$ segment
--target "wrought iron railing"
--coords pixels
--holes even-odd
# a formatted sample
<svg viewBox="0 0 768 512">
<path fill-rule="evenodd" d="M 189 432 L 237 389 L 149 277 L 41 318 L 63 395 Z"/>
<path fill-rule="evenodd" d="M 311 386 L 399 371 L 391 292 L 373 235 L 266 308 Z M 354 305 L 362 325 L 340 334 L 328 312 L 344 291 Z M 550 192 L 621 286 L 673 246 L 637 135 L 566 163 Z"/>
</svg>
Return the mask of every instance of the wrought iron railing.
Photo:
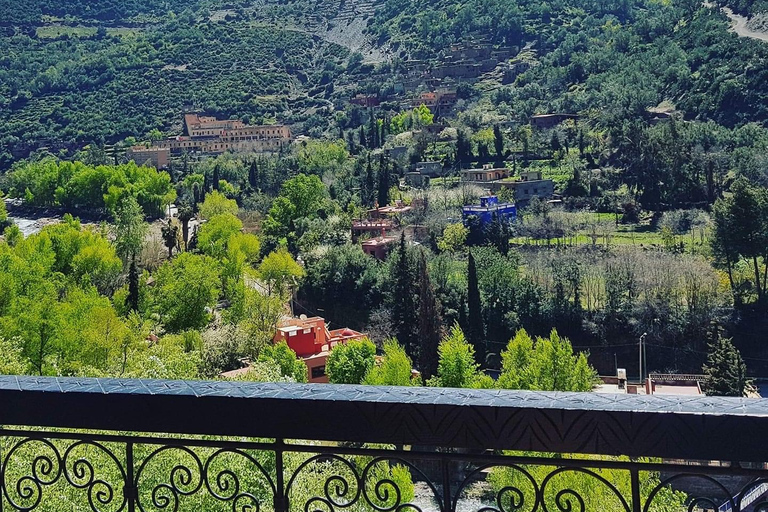
<svg viewBox="0 0 768 512">
<path fill-rule="evenodd" d="M 768 450 L 763 436 L 768 430 L 768 405 L 761 400 L 701 397 L 668 397 L 350 386 L 0 377 L 0 511 L 213 511 L 442 511 L 523 511 L 568 512 L 585 511 L 664 512 L 679 510 L 767 510 Z"/>
</svg>

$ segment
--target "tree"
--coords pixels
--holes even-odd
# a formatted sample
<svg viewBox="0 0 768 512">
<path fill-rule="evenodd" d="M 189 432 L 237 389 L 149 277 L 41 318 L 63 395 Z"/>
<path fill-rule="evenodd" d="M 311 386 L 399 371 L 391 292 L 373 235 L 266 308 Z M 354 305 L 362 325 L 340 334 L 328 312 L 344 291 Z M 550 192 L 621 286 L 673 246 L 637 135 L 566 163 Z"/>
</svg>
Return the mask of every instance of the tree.
<svg viewBox="0 0 768 512">
<path fill-rule="evenodd" d="M 422 249 L 420 256 L 418 272 L 419 272 L 419 300 L 418 323 L 418 338 L 420 342 L 419 352 L 419 368 L 425 380 L 430 378 L 437 373 L 438 359 L 437 351 L 442 335 L 442 320 L 440 312 L 441 308 L 430 280 L 425 253 Z"/>
<path fill-rule="evenodd" d="M 722 329 L 716 328 L 710 334 L 710 339 L 707 358 L 707 362 L 703 365 L 703 372 L 706 378 L 704 384 L 704 390 L 707 395 L 716 396 L 728 396 L 741 397 L 746 395 L 749 384 L 746 374 L 746 366 L 739 351 L 733 344 L 731 339 L 723 336 Z"/>
<path fill-rule="evenodd" d="M 383 348 L 384 354 L 380 364 L 375 364 L 368 372 L 365 376 L 363 383 L 367 385 L 392 386 L 411 386 L 416 385 L 412 379 L 412 363 L 402 346 L 399 345 L 396 340 L 392 339 L 385 342 Z"/>
<path fill-rule="evenodd" d="M 588 363 L 584 353 L 574 354 L 570 341 L 559 336 L 556 330 L 552 330 L 548 338 L 539 337 L 534 341 L 525 330 L 521 328 L 502 353 L 502 372 L 498 380 L 499 387 L 506 389 L 540 390 L 547 391 L 591 391 L 598 378 L 596 372 Z"/>
<path fill-rule="evenodd" d="M 197 248 L 205 254 L 220 260 L 225 256 L 227 249 L 227 245 L 231 237 L 241 232 L 243 226 L 241 221 L 235 216 L 230 213 L 222 213 L 212 217 L 206 222 L 202 224 L 198 232 Z"/>
<path fill-rule="evenodd" d="M 360 340 L 354 340 L 336 346 L 329 353 L 326 365 L 326 372 L 331 383 L 338 384 L 361 384 L 366 375 L 373 368 L 375 361 L 376 349 L 374 344 L 368 338 Z"/>
<path fill-rule="evenodd" d="M 376 188 L 374 172 L 371 163 L 370 156 L 368 156 L 367 160 L 364 183 L 363 190 L 363 205 L 367 207 L 372 207 L 374 204 L 374 199 L 376 196 Z"/>
<path fill-rule="evenodd" d="M 467 238 L 469 234 L 469 230 L 461 223 L 451 223 L 446 226 L 443 232 L 443 234 L 438 241 L 438 249 L 443 252 L 456 252 L 462 250 L 466 246 Z"/>
<path fill-rule="evenodd" d="M 71 266 L 71 277 L 80 282 L 88 282 L 97 288 L 100 293 L 110 296 L 116 288 L 118 279 L 122 270 L 122 263 L 113 246 L 103 236 L 85 235 L 86 239 L 72 259 Z"/>
<path fill-rule="evenodd" d="M 268 293 L 276 292 L 281 298 L 286 291 L 286 287 L 294 283 L 306 275 L 303 267 L 296 262 L 288 251 L 284 248 L 280 248 L 266 256 L 259 266 L 258 270 L 260 278 L 268 285 Z"/>
<path fill-rule="evenodd" d="M 184 203 L 179 205 L 178 210 L 178 218 L 181 223 L 182 233 L 182 238 L 184 246 L 184 250 L 188 250 L 189 232 L 189 222 L 195 217 L 194 209 L 192 206 L 186 203 Z"/>
<path fill-rule="evenodd" d="M 116 210 L 114 216 L 114 225 L 113 230 L 115 238 L 115 247 L 118 255 L 123 261 L 124 265 L 133 260 L 141 251 L 149 227 L 144 221 L 144 212 L 134 197 L 128 195 L 122 201 Z"/>
<path fill-rule="evenodd" d="M 383 153 L 382 152 L 379 163 L 378 182 L 378 189 L 377 202 L 380 207 L 388 205 L 389 203 L 390 177 L 389 164 Z"/>
<path fill-rule="evenodd" d="M 456 159 L 460 168 L 462 163 L 470 162 L 472 158 L 472 143 L 465 129 L 459 129 L 457 133 L 456 154 Z"/>
<path fill-rule="evenodd" d="M 486 346 L 484 325 L 482 315 L 482 307 L 475 260 L 471 251 L 469 251 L 468 264 L 468 333 L 467 338 L 474 348 L 477 360 L 481 364 L 485 364 Z"/>
<path fill-rule="evenodd" d="M 205 199 L 199 208 L 199 212 L 202 219 L 208 220 L 217 215 L 228 214 L 235 216 L 239 213 L 239 208 L 236 201 L 228 198 L 217 190 L 206 195 Z"/>
<path fill-rule="evenodd" d="M 397 252 L 395 254 L 394 263 L 391 268 L 394 273 L 391 277 L 394 283 L 391 299 L 392 303 L 392 320 L 397 339 L 404 347 L 409 356 L 416 361 L 418 357 L 418 343 L 417 332 L 418 320 L 416 306 L 416 285 L 411 258 L 408 252 L 404 232 L 402 232 Z"/>
<path fill-rule="evenodd" d="M 155 289 L 157 310 L 168 331 L 177 332 L 192 329 L 200 329 L 206 326 L 210 319 L 210 310 L 215 305 L 221 290 L 218 262 L 210 257 L 184 252 L 173 260 L 166 263 L 158 269 Z"/>
<path fill-rule="evenodd" d="M 251 163 L 249 168 L 248 179 L 249 186 L 253 189 L 256 190 L 258 187 L 260 179 L 258 164 L 255 158 Z"/>
<path fill-rule="evenodd" d="M 17 224 L 12 224 L 6 227 L 3 232 L 3 237 L 7 245 L 11 247 L 15 247 L 23 238 L 23 234 Z"/>
<path fill-rule="evenodd" d="M 8 339 L 0 337 L 0 375 L 23 375 L 27 372 L 26 363 L 23 354 L 22 344 L 20 340 L 16 338 Z"/>
<path fill-rule="evenodd" d="M 280 194 L 274 201 L 264 222 L 264 233 L 269 236 L 280 238 L 288 236 L 294 229 L 296 221 L 303 218 L 316 219 L 326 197 L 326 188 L 318 176 L 312 175 L 299 174 L 283 183 Z"/>
<path fill-rule="evenodd" d="M 241 344 L 239 351 L 254 360 L 264 347 L 272 345 L 273 337 L 279 322 L 284 315 L 285 309 L 283 301 L 278 297 L 263 294 L 261 291 L 248 286 L 244 290 L 242 301 L 241 314 L 236 315 L 237 326 L 242 333 Z M 233 303 L 229 311 L 239 308 L 237 303 Z"/>
<path fill-rule="evenodd" d="M 135 260 L 136 259 L 132 259 L 129 267 L 128 282 L 128 293 L 126 301 L 129 310 L 136 313 L 139 309 L 139 274 Z"/>
<path fill-rule="evenodd" d="M 504 155 L 504 138 L 500 127 L 497 123 L 493 128 L 494 142 L 494 146 L 497 163 L 497 165 L 501 165 L 503 163 Z"/>
<path fill-rule="evenodd" d="M 378 280 L 379 272 L 379 265 L 374 259 L 364 253 L 359 245 L 346 245 L 329 247 L 321 253 L 308 255 L 306 263 L 306 278 L 302 282 L 300 293 L 303 301 L 308 301 L 309 307 L 322 308 L 326 319 L 331 323 L 340 323 L 347 322 L 351 319 L 365 319 L 380 297 Z M 354 328 L 363 328 L 362 321 L 360 325 L 350 325 Z"/>
<path fill-rule="evenodd" d="M 165 247 L 169 250 L 168 257 L 170 260 L 173 255 L 173 249 L 178 246 L 179 230 L 178 225 L 172 223 L 172 219 L 169 219 L 167 224 L 161 228 L 161 234 Z"/>
<path fill-rule="evenodd" d="M 2 194 L 0 191 L 0 227 L 5 227 L 5 225 L 8 221 L 8 215 L 6 205 Z"/>
<path fill-rule="evenodd" d="M 479 366 L 475 361 L 474 349 L 467 341 L 462 330 L 458 325 L 454 325 L 447 336 L 441 342 L 438 349 L 439 360 L 437 373 L 437 377 L 432 379 L 429 384 L 435 386 L 457 388 L 466 388 L 475 387 L 480 378 Z"/>
<path fill-rule="evenodd" d="M 264 347 L 260 352 L 258 357 L 258 361 L 265 362 L 274 362 L 278 367 L 282 376 L 289 377 L 299 383 L 305 383 L 308 379 L 308 371 L 306 365 L 287 344 L 284 340 L 274 344 L 270 344 Z"/>
<path fill-rule="evenodd" d="M 488 243 L 497 249 L 499 253 L 506 256 L 509 251 L 509 241 L 511 235 L 508 222 L 506 219 L 500 217 L 495 213 L 492 214 L 492 221 L 486 226 L 486 238 Z"/>
<path fill-rule="evenodd" d="M 213 191 L 219 191 L 220 181 L 220 167 L 218 163 L 217 162 L 213 169 L 212 180 L 212 185 Z"/>
<path fill-rule="evenodd" d="M 760 261 L 762 257 L 764 267 L 767 263 L 766 258 L 768 254 L 768 189 L 752 185 L 743 177 L 736 180 L 731 189 L 731 196 L 719 199 L 714 206 L 714 231 L 711 243 L 716 260 L 726 267 L 732 287 L 734 283 L 732 271 L 740 256 L 752 261 L 755 289 L 759 302 L 763 301 L 767 284 L 761 268 Z"/>
</svg>

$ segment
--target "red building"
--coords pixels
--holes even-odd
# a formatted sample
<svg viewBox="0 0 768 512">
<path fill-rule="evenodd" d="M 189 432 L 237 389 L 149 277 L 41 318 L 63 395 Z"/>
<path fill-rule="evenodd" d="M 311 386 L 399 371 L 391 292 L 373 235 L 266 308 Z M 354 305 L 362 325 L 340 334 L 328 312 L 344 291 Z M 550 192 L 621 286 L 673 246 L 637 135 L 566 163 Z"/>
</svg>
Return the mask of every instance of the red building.
<svg viewBox="0 0 768 512">
<path fill-rule="evenodd" d="M 311 318 L 294 318 L 286 320 L 278 329 L 273 339 L 275 343 L 285 340 L 288 345 L 305 363 L 308 369 L 308 382 L 313 383 L 327 383 L 328 379 L 325 372 L 325 368 L 328 355 L 331 349 L 340 344 L 344 344 L 351 340 L 363 339 L 366 335 L 348 328 L 332 330 L 328 329 L 323 318 L 319 317 Z"/>
</svg>

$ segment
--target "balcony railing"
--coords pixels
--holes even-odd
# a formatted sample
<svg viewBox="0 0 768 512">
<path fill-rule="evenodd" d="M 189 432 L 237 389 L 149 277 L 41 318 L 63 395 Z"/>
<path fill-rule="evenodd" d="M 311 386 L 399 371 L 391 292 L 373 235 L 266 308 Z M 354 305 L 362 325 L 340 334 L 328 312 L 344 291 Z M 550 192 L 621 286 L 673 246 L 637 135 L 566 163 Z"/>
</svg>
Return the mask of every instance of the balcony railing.
<svg viewBox="0 0 768 512">
<path fill-rule="evenodd" d="M 668 512 L 676 510 L 766 510 L 768 405 L 764 400 L 704 397 L 671 397 L 388 387 L 14 377 L 0 377 L 0 512 L 12 510 L 160 511 L 369 511 L 388 512 L 421 511 L 574 512 L 581 511 Z"/>
</svg>

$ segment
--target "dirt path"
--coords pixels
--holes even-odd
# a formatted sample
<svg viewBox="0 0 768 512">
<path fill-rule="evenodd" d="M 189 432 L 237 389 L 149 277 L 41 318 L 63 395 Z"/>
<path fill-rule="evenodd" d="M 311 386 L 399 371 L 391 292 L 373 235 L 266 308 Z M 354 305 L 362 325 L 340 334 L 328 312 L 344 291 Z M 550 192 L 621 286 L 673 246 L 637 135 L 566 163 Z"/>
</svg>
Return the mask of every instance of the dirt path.
<svg viewBox="0 0 768 512">
<path fill-rule="evenodd" d="M 724 7 L 720 9 L 731 21 L 732 25 L 730 30 L 735 33 L 740 37 L 746 37 L 763 41 L 768 43 L 768 32 L 760 32 L 752 30 L 748 26 L 749 19 L 743 16 L 736 14 L 729 8 Z M 709 8 L 713 4 L 705 3 Z"/>
</svg>

